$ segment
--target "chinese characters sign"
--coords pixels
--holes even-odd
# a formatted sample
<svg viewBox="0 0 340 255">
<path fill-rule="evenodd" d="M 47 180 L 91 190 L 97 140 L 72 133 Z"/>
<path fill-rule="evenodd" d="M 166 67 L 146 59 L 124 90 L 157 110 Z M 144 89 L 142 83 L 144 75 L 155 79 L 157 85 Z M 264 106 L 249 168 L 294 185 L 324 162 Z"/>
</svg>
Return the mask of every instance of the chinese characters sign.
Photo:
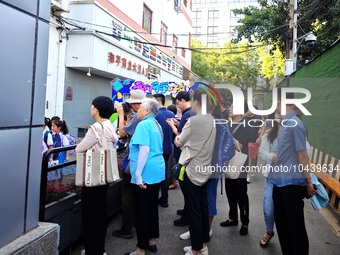
<svg viewBox="0 0 340 255">
<path fill-rule="evenodd" d="M 185 91 L 189 92 L 192 85 L 193 84 L 188 81 L 175 82 L 169 81 L 160 82 L 158 81 L 146 81 L 146 82 L 127 79 L 125 80 L 121 80 L 118 78 L 114 78 L 110 83 L 112 91 L 112 100 L 114 101 L 123 102 L 123 94 L 129 94 L 133 90 L 141 90 L 148 94 L 155 94 L 160 93 L 164 95 L 170 95 L 174 97 L 181 91 Z"/>
</svg>

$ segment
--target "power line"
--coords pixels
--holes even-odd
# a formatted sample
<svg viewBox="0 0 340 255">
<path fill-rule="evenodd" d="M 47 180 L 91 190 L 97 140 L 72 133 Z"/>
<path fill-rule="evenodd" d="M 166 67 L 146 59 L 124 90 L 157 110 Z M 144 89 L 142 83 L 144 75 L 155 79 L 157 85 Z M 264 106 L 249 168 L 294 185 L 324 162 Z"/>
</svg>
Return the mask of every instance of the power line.
<svg viewBox="0 0 340 255">
<path fill-rule="evenodd" d="M 199 51 L 206 50 L 226 50 L 230 49 L 247 48 L 253 48 L 265 46 L 266 45 L 250 45 L 230 47 L 224 47 L 198 48 L 194 48 L 178 46 L 172 46 L 156 43 L 142 41 L 129 38 L 126 38 L 113 34 L 98 30 L 92 30 L 98 33 L 103 34 L 112 37 L 116 39 L 130 41 L 130 42 L 134 42 L 141 43 L 149 45 L 161 47 L 170 48 L 182 49 Z M 65 21 L 65 23 L 70 24 L 68 25 L 74 26 L 84 31 L 88 30 L 87 28 L 76 25 L 78 24 L 74 24 L 71 22 Z"/>
</svg>

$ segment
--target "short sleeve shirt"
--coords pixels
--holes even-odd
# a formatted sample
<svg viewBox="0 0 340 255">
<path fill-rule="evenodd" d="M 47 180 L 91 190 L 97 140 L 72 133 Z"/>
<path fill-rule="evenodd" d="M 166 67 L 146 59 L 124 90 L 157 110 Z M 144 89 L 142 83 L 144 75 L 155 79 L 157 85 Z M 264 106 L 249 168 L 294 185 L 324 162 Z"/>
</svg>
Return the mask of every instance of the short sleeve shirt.
<svg viewBox="0 0 340 255">
<path fill-rule="evenodd" d="M 133 135 L 138 124 L 140 122 L 136 115 L 133 115 L 130 121 L 131 122 L 128 122 L 126 126 L 123 127 L 124 131 L 130 136 L 134 136 Z"/>
<path fill-rule="evenodd" d="M 137 164 L 139 152 L 139 146 L 141 145 L 148 146 L 150 149 L 149 155 L 145 166 L 142 172 L 142 178 L 146 184 L 153 184 L 161 182 L 165 177 L 165 165 L 163 155 L 163 147 L 162 149 L 163 140 L 162 136 L 160 132 L 160 127 L 158 126 L 154 116 L 146 116 L 137 126 L 133 136 L 132 136 L 129 147 L 130 147 L 130 155 L 129 153 L 130 161 L 131 179 L 131 183 L 136 184 L 135 173 L 137 168 Z"/>
<path fill-rule="evenodd" d="M 306 150 L 306 134 L 304 126 L 300 119 L 296 116 L 294 110 L 287 115 L 283 117 L 281 123 L 278 134 L 278 142 L 277 161 L 272 172 L 269 173 L 270 182 L 279 187 L 291 185 L 306 186 L 307 184 L 304 177 L 303 170 L 300 165 L 298 156 L 298 152 L 301 151 Z"/>
</svg>

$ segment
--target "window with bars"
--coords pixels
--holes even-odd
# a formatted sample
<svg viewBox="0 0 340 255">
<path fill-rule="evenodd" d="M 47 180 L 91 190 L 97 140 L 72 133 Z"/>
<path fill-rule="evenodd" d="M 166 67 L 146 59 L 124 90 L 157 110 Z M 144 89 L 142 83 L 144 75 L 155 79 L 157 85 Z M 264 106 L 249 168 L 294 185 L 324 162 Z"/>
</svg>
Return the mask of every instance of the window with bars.
<svg viewBox="0 0 340 255">
<path fill-rule="evenodd" d="M 208 36 L 217 36 L 218 32 L 218 26 L 208 26 L 207 28 L 207 32 Z"/>
<path fill-rule="evenodd" d="M 143 11 L 143 28 L 149 33 L 151 33 L 152 23 L 152 11 L 145 5 L 144 4 Z"/>
<path fill-rule="evenodd" d="M 208 19 L 218 19 L 219 17 L 219 11 L 217 10 L 209 10 L 208 13 Z"/>
<path fill-rule="evenodd" d="M 202 12 L 200 11 L 194 11 L 193 14 L 193 20 L 201 20 L 202 14 Z"/>
<path fill-rule="evenodd" d="M 166 25 L 162 22 L 161 23 L 160 39 L 160 42 L 165 45 L 167 44 L 167 31 L 168 29 Z"/>
<path fill-rule="evenodd" d="M 172 44 L 174 51 L 175 54 L 177 54 L 177 50 L 178 40 L 177 36 L 173 35 L 173 44 Z"/>
<path fill-rule="evenodd" d="M 201 26 L 196 26 L 198 27 L 193 27 L 194 31 L 194 35 L 200 35 L 201 33 Z"/>
</svg>

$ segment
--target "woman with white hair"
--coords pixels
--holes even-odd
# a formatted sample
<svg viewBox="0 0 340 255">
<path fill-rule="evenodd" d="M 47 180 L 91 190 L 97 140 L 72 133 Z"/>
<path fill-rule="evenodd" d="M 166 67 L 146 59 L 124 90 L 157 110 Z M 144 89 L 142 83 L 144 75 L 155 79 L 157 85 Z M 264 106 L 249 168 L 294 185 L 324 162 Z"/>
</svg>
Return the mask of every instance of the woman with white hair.
<svg viewBox="0 0 340 255">
<path fill-rule="evenodd" d="M 163 157 L 163 150 L 162 146 L 163 140 L 163 135 L 162 130 L 155 117 L 158 113 L 158 102 L 154 99 L 147 98 L 142 100 L 141 106 L 137 113 L 137 117 L 140 121 L 130 141 L 130 159 L 131 183 L 135 184 L 133 192 L 134 196 L 134 203 L 135 225 L 137 236 L 137 250 L 131 253 L 125 253 L 125 255 L 144 255 L 146 250 L 153 252 L 157 251 L 155 239 L 159 237 L 158 199 L 160 184 L 164 179 L 165 173 L 165 165 Z"/>
</svg>

